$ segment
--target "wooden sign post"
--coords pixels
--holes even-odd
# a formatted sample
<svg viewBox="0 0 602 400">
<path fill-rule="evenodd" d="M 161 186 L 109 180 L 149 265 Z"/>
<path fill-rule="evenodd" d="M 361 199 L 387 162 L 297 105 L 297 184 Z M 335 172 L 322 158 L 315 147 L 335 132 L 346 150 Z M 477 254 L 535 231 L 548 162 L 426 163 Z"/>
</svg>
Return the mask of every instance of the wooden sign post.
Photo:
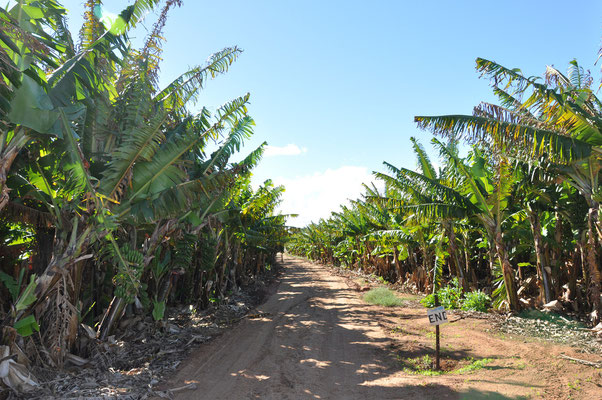
<svg viewBox="0 0 602 400">
<path fill-rule="evenodd" d="M 435 326 L 436 340 L 436 350 L 435 369 L 438 370 L 440 369 L 440 330 L 439 325 L 443 324 L 448 322 L 446 311 L 443 306 L 439 306 L 438 295 L 435 292 L 435 308 L 429 309 L 427 311 L 427 316 L 429 320 L 431 326 L 433 325 Z"/>
</svg>

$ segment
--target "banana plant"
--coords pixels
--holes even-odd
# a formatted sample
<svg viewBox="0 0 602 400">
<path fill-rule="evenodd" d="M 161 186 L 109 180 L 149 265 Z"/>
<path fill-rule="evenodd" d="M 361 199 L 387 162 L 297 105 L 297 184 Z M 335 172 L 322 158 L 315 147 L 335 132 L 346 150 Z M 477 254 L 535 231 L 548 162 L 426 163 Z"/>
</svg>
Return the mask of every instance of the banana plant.
<svg viewBox="0 0 602 400">
<path fill-rule="evenodd" d="M 591 317 L 595 322 L 600 320 L 600 274 L 596 261 L 598 244 L 602 238 L 599 215 L 600 191 L 599 183 L 600 161 L 602 157 L 602 104 L 592 91 L 593 78 L 575 61 L 571 62 L 566 75 L 551 67 L 547 67 L 544 83 L 536 77 L 526 78 L 518 69 L 509 69 L 489 60 L 478 58 L 476 62 L 477 69 L 492 80 L 494 93 L 500 98 L 501 105 L 483 104 L 475 109 L 473 115 L 416 116 L 415 120 L 419 126 L 439 135 L 481 143 L 498 153 L 506 152 L 526 162 L 536 162 L 541 157 L 548 164 L 553 165 L 560 177 L 578 190 L 584 197 L 589 206 L 586 217 L 588 222 L 587 261 L 589 266 L 590 280 L 588 290 L 592 309 Z"/>
<path fill-rule="evenodd" d="M 472 158 L 472 165 L 468 165 L 450 148 L 434 138 L 433 143 L 462 180 L 461 185 L 455 188 L 449 187 L 439 180 L 430 178 L 420 173 L 386 164 L 390 170 L 396 173 L 394 177 L 377 172 L 376 176 L 412 195 L 412 200 L 410 204 L 390 199 L 380 199 L 388 202 L 391 206 L 410 210 L 419 218 L 430 220 L 462 220 L 468 218 L 478 222 L 484 227 L 495 246 L 496 253 L 501 262 L 508 303 L 512 310 L 518 310 L 520 307 L 516 293 L 515 279 L 502 234 L 502 224 L 504 220 L 513 178 L 507 160 L 502 159 L 494 166 L 495 172 L 487 170 L 486 160 L 475 151 Z M 449 248 L 454 253 L 457 270 L 462 271 L 455 247 L 455 235 L 451 236 L 451 228 L 449 240 L 454 242 Z"/>
<path fill-rule="evenodd" d="M 206 81 L 224 73 L 241 52 L 237 47 L 227 48 L 213 55 L 205 65 L 191 69 L 161 90 L 156 87 L 157 54 L 151 51 L 161 33 L 168 8 L 179 2 L 168 2 L 145 47 L 139 52 L 127 48 L 126 34 L 158 1 L 135 1 L 117 16 L 109 16 L 97 1 L 88 1 L 79 46 L 75 46 L 66 27 L 64 9 L 54 2 L 21 1 L 9 11 L 1 9 L 2 26 L 13 29 L 2 29 L 0 52 L 3 91 L 9 103 L 2 102 L 1 144 L 0 209 L 11 201 L 20 202 L 23 208 L 42 209 L 47 212 L 55 231 L 55 244 L 52 258 L 36 281 L 37 304 L 31 306 L 40 309 L 57 284 L 62 285 L 65 271 L 73 276 L 73 298 L 64 300 L 75 304 L 81 282 L 83 266 L 92 256 L 88 249 L 102 242 L 117 266 L 116 291 L 122 286 L 130 288 L 115 300 L 106 312 L 100 335 L 105 338 L 123 309 L 121 298 L 131 299 L 140 288 L 140 276 L 150 261 L 158 244 L 173 229 L 178 219 L 202 203 L 211 203 L 241 174 L 259 159 L 256 154 L 236 165 L 225 167 L 226 160 L 251 133 L 253 122 L 246 114 L 248 94 L 225 104 L 212 116 L 205 107 L 196 115 L 190 115 L 186 108 L 195 100 Z M 155 224 L 156 229 L 142 248 L 127 247 L 119 236 L 125 231 L 135 238 L 140 224 Z M 202 161 L 207 143 L 228 136 L 219 153 Z M 68 350 L 73 337 L 62 332 L 57 337 L 71 337 L 67 342 L 48 346 Z M 187 166 L 199 163 L 199 173 L 195 177 Z M 12 196 L 7 197 L 10 188 L 5 183 L 12 178 Z M 19 171 L 9 170 L 11 165 L 18 165 Z M 20 152 L 26 145 L 29 152 Z"/>
</svg>

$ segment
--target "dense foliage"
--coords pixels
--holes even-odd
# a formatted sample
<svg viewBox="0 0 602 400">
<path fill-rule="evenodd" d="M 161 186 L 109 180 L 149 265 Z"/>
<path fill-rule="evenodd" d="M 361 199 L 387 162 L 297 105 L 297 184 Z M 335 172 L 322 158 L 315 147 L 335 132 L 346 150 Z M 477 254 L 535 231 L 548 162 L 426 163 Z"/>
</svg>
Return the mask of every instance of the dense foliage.
<svg viewBox="0 0 602 400">
<path fill-rule="evenodd" d="M 250 171 L 262 157 L 263 145 L 235 163 L 231 158 L 251 135 L 254 123 L 247 112 L 248 94 L 225 103 L 214 112 L 194 104 L 206 81 L 224 73 L 242 52 L 236 47 L 226 48 L 212 55 L 204 65 L 189 69 L 163 89 L 157 84 L 163 31 L 169 9 L 182 5 L 180 0 L 168 0 L 159 10 L 159 16 L 141 49 L 131 49 L 127 35 L 145 13 L 159 6 L 159 0 L 137 0 L 117 16 L 104 12 L 100 1 L 89 0 L 77 45 L 67 29 L 65 9 L 56 1 L 22 0 L 9 9 L 0 8 L 0 314 L 2 321 L 1 340 L 20 361 L 61 367 L 68 354 L 87 351 L 77 344 L 82 331 L 95 329 L 101 341 L 120 329 L 117 323 L 124 313 L 143 313 L 161 320 L 168 302 L 186 302 L 200 308 L 231 293 L 264 270 L 282 247 L 286 233 L 285 217 L 274 213 L 284 189 L 267 181 L 255 191 L 250 184 Z"/>
<path fill-rule="evenodd" d="M 508 69 L 488 60 L 477 59 L 477 70 L 491 79 L 493 91 L 500 100 L 500 105 L 483 103 L 475 107 L 473 115 L 454 115 L 414 118 L 419 126 L 448 141 L 433 139 L 432 144 L 440 156 L 437 169 L 417 140 L 411 139 L 417 160 L 418 170 L 399 168 L 385 162 L 388 173 L 376 172 L 375 177 L 384 183 L 384 190 L 366 186 L 364 195 L 329 218 L 310 225 L 296 234 L 287 246 L 292 252 L 321 262 L 357 268 L 421 290 L 440 286 L 443 277 L 456 277 L 464 292 L 480 288 L 492 295 L 495 305 L 516 309 L 542 305 L 558 298 L 570 310 L 588 313 L 594 323 L 600 320 L 600 245 L 602 226 L 599 216 L 600 188 L 599 181 L 602 150 L 602 105 L 592 90 L 593 78 L 575 61 L 571 62 L 566 75 L 549 66 L 543 79 L 524 77 L 518 69 Z M 467 298 L 472 302 L 486 301 L 485 294 L 477 294 Z"/>
</svg>

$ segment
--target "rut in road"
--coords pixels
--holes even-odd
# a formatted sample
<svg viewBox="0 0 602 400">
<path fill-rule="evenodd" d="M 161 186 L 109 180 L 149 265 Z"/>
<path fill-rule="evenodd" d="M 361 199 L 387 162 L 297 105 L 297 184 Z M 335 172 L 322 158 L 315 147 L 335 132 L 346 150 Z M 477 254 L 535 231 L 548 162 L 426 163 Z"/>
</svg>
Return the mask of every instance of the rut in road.
<svg viewBox="0 0 602 400">
<path fill-rule="evenodd" d="M 371 317 L 368 308 L 341 278 L 331 275 L 320 266 L 298 259 L 284 256 L 284 271 L 277 289 L 258 310 L 259 318 L 247 318 L 216 340 L 201 346 L 190 358 L 172 381 L 174 386 L 195 382 L 197 390 L 177 393 L 176 399 L 394 399 L 449 398 L 456 397 L 453 389 L 439 385 L 420 386 L 393 376 L 399 369 L 385 333 Z"/>
</svg>

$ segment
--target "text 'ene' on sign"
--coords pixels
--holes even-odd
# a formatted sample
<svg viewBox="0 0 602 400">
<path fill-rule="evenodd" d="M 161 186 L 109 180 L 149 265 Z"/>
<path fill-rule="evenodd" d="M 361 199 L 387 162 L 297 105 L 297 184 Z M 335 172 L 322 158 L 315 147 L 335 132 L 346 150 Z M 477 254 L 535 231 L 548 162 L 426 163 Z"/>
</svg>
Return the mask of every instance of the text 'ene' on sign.
<svg viewBox="0 0 602 400">
<path fill-rule="evenodd" d="M 431 326 L 432 325 L 439 325 L 448 322 L 447 315 L 446 311 L 443 306 L 439 306 L 439 307 L 432 308 L 427 310 L 427 315 Z"/>
</svg>

